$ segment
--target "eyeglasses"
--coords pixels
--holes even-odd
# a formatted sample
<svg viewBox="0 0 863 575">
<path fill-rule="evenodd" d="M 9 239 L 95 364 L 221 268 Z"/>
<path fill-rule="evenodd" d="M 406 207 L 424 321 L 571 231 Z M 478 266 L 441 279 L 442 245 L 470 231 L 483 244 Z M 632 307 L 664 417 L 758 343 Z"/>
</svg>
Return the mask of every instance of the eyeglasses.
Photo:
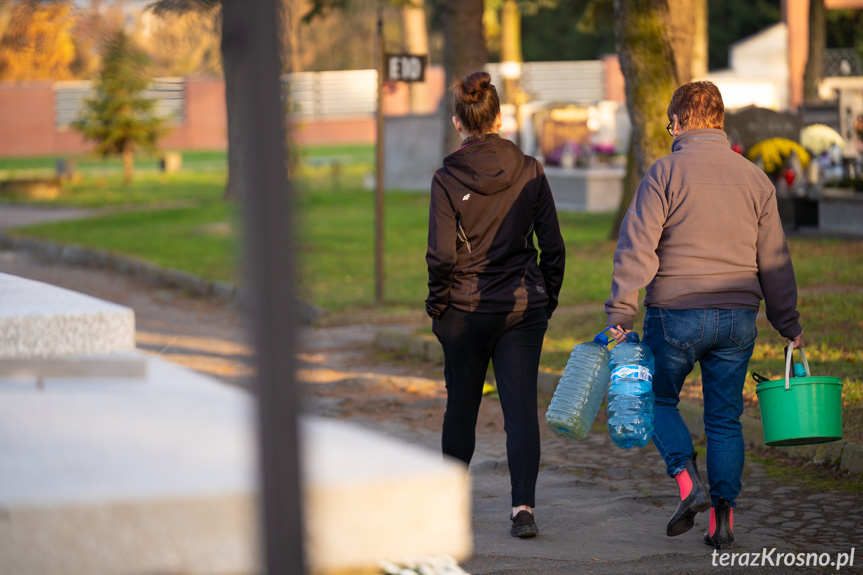
<svg viewBox="0 0 863 575">
<path fill-rule="evenodd" d="M 673 137 L 674 137 L 673 123 L 675 122 L 671 121 L 670 121 L 666 127 L 667 132 Z"/>
</svg>

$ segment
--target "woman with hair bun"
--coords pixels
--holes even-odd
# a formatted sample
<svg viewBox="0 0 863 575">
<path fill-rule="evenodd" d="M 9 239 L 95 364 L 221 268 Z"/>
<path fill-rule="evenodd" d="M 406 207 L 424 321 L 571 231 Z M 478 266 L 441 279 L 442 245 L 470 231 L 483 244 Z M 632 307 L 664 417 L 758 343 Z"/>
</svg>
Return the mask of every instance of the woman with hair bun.
<svg viewBox="0 0 863 575">
<path fill-rule="evenodd" d="M 489 74 L 479 70 L 452 84 L 455 102 L 452 123 L 462 138 L 462 146 L 444 159 L 431 184 L 431 192 L 427 259 L 429 278 L 426 311 L 433 320 L 433 330 L 443 347 L 447 398 L 442 434 L 442 452 L 470 464 L 475 446 L 475 428 L 488 364 L 492 361 L 505 422 L 506 444 L 512 491 L 511 536 L 532 537 L 539 533 L 532 513 L 540 458 L 540 438 L 537 408 L 537 376 L 544 333 L 558 300 L 564 273 L 565 249 L 549 184 L 540 163 L 497 135 L 501 125 L 500 103 Z M 535 234 L 541 258 L 534 244 Z"/>
</svg>

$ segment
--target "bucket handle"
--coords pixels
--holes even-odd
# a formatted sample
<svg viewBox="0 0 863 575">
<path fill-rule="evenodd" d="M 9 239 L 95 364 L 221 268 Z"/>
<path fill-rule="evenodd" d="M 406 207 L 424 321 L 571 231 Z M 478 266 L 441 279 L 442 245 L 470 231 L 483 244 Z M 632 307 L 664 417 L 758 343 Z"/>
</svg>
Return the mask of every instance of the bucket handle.
<svg viewBox="0 0 863 575">
<path fill-rule="evenodd" d="M 792 353 L 794 349 L 794 345 L 793 341 L 789 341 L 788 345 L 786 348 L 786 357 L 785 380 L 785 389 L 790 391 L 790 378 L 792 358 Z M 806 374 L 806 376 L 811 376 L 811 374 L 807 358 L 803 348 L 799 348 Z"/>
</svg>

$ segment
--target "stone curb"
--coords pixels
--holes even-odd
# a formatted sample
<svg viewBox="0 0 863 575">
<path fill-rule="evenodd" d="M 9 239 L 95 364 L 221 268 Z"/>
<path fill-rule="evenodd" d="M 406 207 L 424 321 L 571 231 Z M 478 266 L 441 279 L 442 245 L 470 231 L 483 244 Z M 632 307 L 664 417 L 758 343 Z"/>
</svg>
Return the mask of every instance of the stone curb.
<svg viewBox="0 0 863 575">
<path fill-rule="evenodd" d="M 836 442 L 814 445 L 787 447 L 771 447 L 784 455 L 807 460 L 820 465 L 837 467 L 856 475 L 863 475 L 863 445 L 851 441 L 841 440 Z M 401 331 L 385 328 L 376 332 L 375 343 L 379 348 L 391 351 L 407 352 L 412 356 L 434 363 L 441 363 L 443 359 L 442 349 L 439 343 L 434 337 L 411 334 Z M 694 435 L 704 436 L 703 410 L 701 406 L 689 403 L 681 402 L 678 407 L 681 415 Z M 752 446 L 764 446 L 763 426 L 759 419 L 744 414 L 741 418 L 744 441 Z M 548 397 L 552 395 L 560 378 L 560 373 L 540 371 L 538 375 L 538 394 Z"/>
<path fill-rule="evenodd" d="M 72 265 L 113 270 L 120 273 L 141 278 L 154 285 L 182 290 L 194 296 L 214 299 L 236 306 L 240 309 L 247 309 L 248 299 L 246 291 L 242 288 L 226 282 L 205 279 L 182 270 L 164 268 L 157 265 L 134 257 L 118 254 L 105 249 L 88 248 L 73 244 L 67 244 L 0 233 L 0 249 L 30 252 L 40 259 Z M 304 302 L 298 302 L 298 313 L 301 323 L 308 325 L 317 321 L 324 314 L 322 309 Z"/>
</svg>

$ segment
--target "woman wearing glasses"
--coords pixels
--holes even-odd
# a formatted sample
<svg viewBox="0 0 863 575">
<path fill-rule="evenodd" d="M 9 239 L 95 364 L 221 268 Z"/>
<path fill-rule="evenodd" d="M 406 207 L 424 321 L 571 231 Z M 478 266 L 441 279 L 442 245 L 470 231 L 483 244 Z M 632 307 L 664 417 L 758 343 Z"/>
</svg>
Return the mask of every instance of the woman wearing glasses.
<svg viewBox="0 0 863 575">
<path fill-rule="evenodd" d="M 654 162 L 641 182 L 620 229 L 610 296 L 605 306 L 615 340 L 622 343 L 638 309 L 638 291 L 646 286 L 644 340 L 657 359 L 653 385 L 656 398 L 653 442 L 665 461 L 667 474 L 676 480 L 681 500 L 667 525 L 667 536 L 678 536 L 693 528 L 695 514 L 709 510 L 709 526 L 703 542 L 722 550 L 734 544 L 733 517 L 744 465 L 744 446 L 740 416 L 743 410 L 743 386 L 757 333 L 756 319 L 762 298 L 766 303 L 766 317 L 778 332 L 796 347 L 804 347 L 803 329 L 798 319 L 796 279 L 777 208 L 774 186 L 762 170 L 732 150 L 724 130 L 724 105 L 718 88 L 710 82 L 692 82 L 675 90 L 667 111 L 672 154 Z M 700 364 L 707 445 L 707 483 L 699 475 L 691 434 L 678 410 L 679 394 L 696 361 Z"/>
</svg>

